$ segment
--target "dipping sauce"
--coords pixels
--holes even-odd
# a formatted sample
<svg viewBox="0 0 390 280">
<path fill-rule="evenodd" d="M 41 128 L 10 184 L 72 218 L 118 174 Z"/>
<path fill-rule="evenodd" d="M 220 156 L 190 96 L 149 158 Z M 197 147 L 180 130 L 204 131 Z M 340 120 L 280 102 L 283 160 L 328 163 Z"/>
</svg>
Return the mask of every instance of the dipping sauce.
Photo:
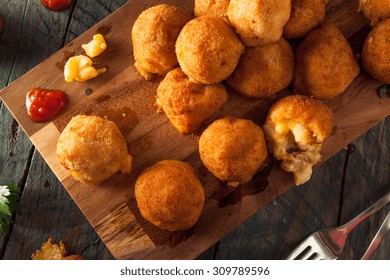
<svg viewBox="0 0 390 280">
<path fill-rule="evenodd" d="M 42 89 L 38 88 L 34 88 L 27 92 L 26 97 L 26 106 L 28 115 L 30 119 L 36 122 L 46 122 L 51 120 L 57 115 L 65 110 L 67 106 L 67 98 L 66 94 L 62 91 L 58 90 Z"/>
<path fill-rule="evenodd" d="M 41 4 L 51 11 L 61 11 L 68 8 L 71 4 L 72 4 L 73 0 L 40 0 Z"/>
</svg>

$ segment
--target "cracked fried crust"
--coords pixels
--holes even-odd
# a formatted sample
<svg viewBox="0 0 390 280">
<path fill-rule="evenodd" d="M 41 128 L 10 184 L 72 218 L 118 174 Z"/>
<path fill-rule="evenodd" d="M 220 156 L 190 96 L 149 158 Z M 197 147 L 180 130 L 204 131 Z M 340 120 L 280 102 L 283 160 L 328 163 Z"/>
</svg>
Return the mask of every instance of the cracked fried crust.
<svg viewBox="0 0 390 280">
<path fill-rule="evenodd" d="M 300 185 L 306 182 L 310 179 L 313 167 L 321 161 L 321 150 L 323 142 L 328 138 L 333 128 L 333 114 L 330 108 L 320 101 L 310 97 L 305 96 L 293 95 L 281 99 L 270 108 L 264 127 L 269 147 L 276 159 L 281 160 L 281 166 L 285 171 L 293 173 L 296 185 Z"/>
</svg>

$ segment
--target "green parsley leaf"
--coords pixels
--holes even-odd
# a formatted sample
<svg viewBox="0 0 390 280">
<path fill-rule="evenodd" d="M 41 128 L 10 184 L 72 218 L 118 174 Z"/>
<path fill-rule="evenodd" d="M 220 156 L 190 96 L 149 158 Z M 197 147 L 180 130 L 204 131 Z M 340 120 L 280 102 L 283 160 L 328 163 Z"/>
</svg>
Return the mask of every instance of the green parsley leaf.
<svg viewBox="0 0 390 280">
<path fill-rule="evenodd" d="M 9 184 L 11 185 L 0 185 L 0 235 L 6 234 L 5 233 L 7 229 L 7 224 L 10 220 L 13 212 L 17 210 L 19 206 L 20 194 L 20 190 L 18 186 L 14 184 Z"/>
</svg>

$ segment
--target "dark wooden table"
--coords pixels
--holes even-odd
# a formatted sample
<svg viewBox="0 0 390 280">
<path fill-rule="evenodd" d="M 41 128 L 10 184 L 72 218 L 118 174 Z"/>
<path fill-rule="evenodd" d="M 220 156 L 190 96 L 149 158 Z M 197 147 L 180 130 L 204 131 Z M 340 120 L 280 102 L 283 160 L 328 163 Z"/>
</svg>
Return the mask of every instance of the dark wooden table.
<svg viewBox="0 0 390 280">
<path fill-rule="evenodd" d="M 385 194 L 390 191 L 390 117 L 388 117 L 321 166 L 316 168 L 310 182 L 300 187 L 294 187 L 253 216 L 234 231 L 201 255 L 198 259 L 283 259 L 310 233 L 320 228 L 343 224 L 355 216 Z M 7 234 L 0 238 L 0 259 L 30 259 L 32 254 L 51 235 L 55 241 L 62 240 L 72 253 L 80 254 L 87 259 L 114 259 L 76 205 L 51 171 L 4 105 L 0 102 L 0 184 L 17 183 L 22 190 L 21 209 L 10 226 Z M 57 13 L 48 11 L 36 0 L 20 1 L 0 0 L 0 13 L 4 19 L 4 29 L 0 36 L 0 89 L 6 86 L 124 4 L 127 0 L 76 0 L 70 9 Z M 342 259 L 359 259 L 375 234 L 390 207 L 387 207 L 355 229 L 347 243 Z M 390 259 L 390 235 L 389 233 L 374 255 L 375 259 Z"/>
</svg>

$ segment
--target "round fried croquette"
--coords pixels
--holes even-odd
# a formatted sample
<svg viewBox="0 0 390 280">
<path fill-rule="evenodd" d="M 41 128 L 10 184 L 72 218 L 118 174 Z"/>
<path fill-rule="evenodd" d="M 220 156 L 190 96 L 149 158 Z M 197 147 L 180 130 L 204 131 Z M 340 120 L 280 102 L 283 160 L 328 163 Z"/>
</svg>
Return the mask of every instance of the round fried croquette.
<svg viewBox="0 0 390 280">
<path fill-rule="evenodd" d="M 374 26 L 384 19 L 390 18 L 390 0 L 360 0 L 359 7 L 359 11 L 363 12 L 364 16 L 366 17 L 369 22 L 370 26 Z"/>
<path fill-rule="evenodd" d="M 300 38 L 304 37 L 311 31 L 322 23 L 325 17 L 326 11 L 326 0 L 291 0 L 291 14 L 290 18 L 284 27 L 283 35 L 285 38 L 292 39 Z"/>
<path fill-rule="evenodd" d="M 241 55 L 244 51 L 244 47 L 239 38 L 229 24 L 222 17 L 214 17 L 204 16 L 196 18 L 185 25 L 178 37 L 176 45 L 176 51 L 178 60 L 183 72 L 193 79 L 201 83 L 208 84 L 213 84 L 218 83 L 226 79 L 235 69 Z"/>
<path fill-rule="evenodd" d="M 178 231 L 187 229 L 191 227 L 198 221 L 204 206 L 205 196 L 203 187 L 192 167 L 187 163 L 175 160 L 165 160 L 157 163 L 143 171 L 136 180 L 135 187 L 135 196 L 141 215 L 147 220 L 158 227 L 165 230 L 172 231 Z"/>
<path fill-rule="evenodd" d="M 135 22 L 132 31 L 132 36 L 133 50 L 136 68 L 145 79 L 149 80 L 158 75 L 163 76 L 168 72 L 178 66 L 178 63 L 175 51 L 175 44 L 182 27 L 191 19 L 191 15 L 179 8 L 169 5 L 164 4 L 152 7 L 142 12 Z"/>
<path fill-rule="evenodd" d="M 261 128 L 249 120 L 236 118 L 228 116 L 215 121 L 205 129 L 199 140 L 199 151 L 201 160 L 208 170 L 221 180 L 226 181 L 234 186 L 238 183 L 243 183 L 251 180 L 252 176 L 261 169 L 267 157 L 267 148 L 263 132 Z"/>
<path fill-rule="evenodd" d="M 327 23 L 311 32 L 297 47 L 295 58 L 295 72 L 293 80 L 294 93 L 313 96 L 319 99 L 330 99 L 335 97 L 344 92 L 344 91 L 359 74 L 360 68 L 354 57 L 351 47 L 345 37 L 335 25 L 331 23 Z"/>
<path fill-rule="evenodd" d="M 373 30 L 369 34 L 366 39 L 363 46 L 362 55 L 362 60 L 364 69 L 374 78 L 385 83 L 390 83 L 390 19 L 386 19 L 375 26 Z"/>
<path fill-rule="evenodd" d="M 228 17 L 230 21 L 246 46 L 251 46 L 251 47 L 263 45 L 279 41 L 282 36 L 283 29 L 290 16 L 291 10 L 291 1 L 289 0 L 280 1 L 258 0 L 231 0 L 228 9 Z"/>
<path fill-rule="evenodd" d="M 294 179 L 297 186 L 306 182 L 310 179 L 312 173 L 312 169 L 321 159 L 321 151 L 322 143 L 328 138 L 332 131 L 333 127 L 333 114 L 330 108 L 319 100 L 307 96 L 299 95 L 292 95 L 281 99 L 272 106 L 268 113 L 264 127 L 265 132 L 269 147 L 276 159 L 281 160 L 281 166 L 285 171 L 294 173 Z"/>
<path fill-rule="evenodd" d="M 195 0 L 194 13 L 195 17 L 204 16 L 226 16 L 227 14 L 228 7 L 230 0 Z"/>
<path fill-rule="evenodd" d="M 294 72 L 294 55 L 291 47 L 287 41 L 281 38 L 278 42 L 257 47 L 248 47 L 241 57 L 237 67 L 231 76 L 227 79 L 227 83 L 234 89 L 245 96 L 255 98 L 267 98 L 272 96 L 279 91 L 285 88 L 291 83 Z"/>
<path fill-rule="evenodd" d="M 78 115 L 72 118 L 61 134 L 57 144 L 57 156 L 60 162 L 70 173 L 75 179 L 84 183 L 97 185 L 104 181 L 119 171 L 123 173 L 130 173 L 132 162 L 132 158 L 128 153 L 126 142 L 117 125 L 113 122 L 103 118 L 95 116 Z"/>
<path fill-rule="evenodd" d="M 176 68 L 168 73 L 157 89 L 157 105 L 164 111 L 171 122 L 180 133 L 188 133 L 195 132 L 201 126 L 202 122 L 210 117 L 220 110 L 220 109 L 228 99 L 228 94 L 223 84 L 220 83 L 211 85 L 205 85 L 189 79 L 187 75 L 179 68 Z"/>
</svg>

